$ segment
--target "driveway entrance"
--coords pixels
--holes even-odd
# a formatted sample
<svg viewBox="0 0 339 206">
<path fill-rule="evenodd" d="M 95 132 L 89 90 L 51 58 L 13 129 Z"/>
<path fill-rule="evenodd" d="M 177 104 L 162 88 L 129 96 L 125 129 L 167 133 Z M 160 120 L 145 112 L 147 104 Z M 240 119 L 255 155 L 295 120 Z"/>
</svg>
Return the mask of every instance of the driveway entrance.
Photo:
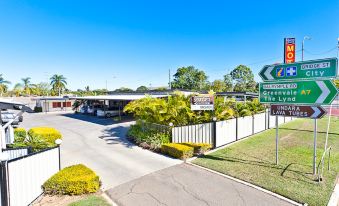
<svg viewBox="0 0 339 206">
<path fill-rule="evenodd" d="M 181 161 L 163 156 L 140 148 L 127 141 L 125 137 L 127 131 L 129 127 L 133 122 L 115 123 L 110 119 L 106 119 L 78 114 L 68 113 L 55 113 L 43 114 L 25 114 L 21 127 L 28 129 L 37 126 L 44 126 L 53 127 L 59 130 L 63 136 L 63 142 L 61 146 L 61 164 L 63 168 L 74 164 L 82 163 L 94 170 L 99 175 L 103 185 L 101 189 L 106 190 L 155 171 L 159 170 L 181 163 Z"/>
</svg>

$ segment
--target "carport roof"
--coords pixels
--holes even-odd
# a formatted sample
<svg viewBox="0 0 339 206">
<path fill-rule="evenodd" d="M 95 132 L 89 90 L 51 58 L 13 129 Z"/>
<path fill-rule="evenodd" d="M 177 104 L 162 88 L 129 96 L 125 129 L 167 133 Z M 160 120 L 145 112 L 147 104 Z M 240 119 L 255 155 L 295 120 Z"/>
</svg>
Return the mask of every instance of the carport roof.
<svg viewBox="0 0 339 206">
<path fill-rule="evenodd" d="M 33 112 L 33 110 L 31 108 L 20 102 L 17 102 L 13 101 L 4 99 L 0 99 L 0 109 L 4 109 L 17 110 L 21 110 L 27 112 Z"/>
<path fill-rule="evenodd" d="M 130 94 L 132 95 L 103 95 L 93 96 L 75 97 L 70 97 L 70 99 L 85 100 L 135 100 L 143 98 L 149 96 L 155 98 L 160 98 L 170 96 L 168 95 L 143 95 L 137 94 L 139 95 L 134 95 Z"/>
</svg>

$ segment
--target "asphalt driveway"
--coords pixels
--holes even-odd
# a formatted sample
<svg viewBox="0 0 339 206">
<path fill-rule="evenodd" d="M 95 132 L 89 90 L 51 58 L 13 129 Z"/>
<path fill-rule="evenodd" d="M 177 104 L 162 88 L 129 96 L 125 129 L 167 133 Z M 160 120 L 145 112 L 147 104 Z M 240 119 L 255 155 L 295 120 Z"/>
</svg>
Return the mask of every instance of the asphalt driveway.
<svg viewBox="0 0 339 206">
<path fill-rule="evenodd" d="M 291 206 L 291 204 L 285 201 L 258 190 L 202 169 L 188 164 L 183 163 L 153 173 L 121 185 L 107 191 L 108 196 L 120 206 L 154 206 L 158 205 L 179 206 L 185 206 L 189 205 L 200 206 L 220 206 L 224 205 L 241 206 Z"/>
<path fill-rule="evenodd" d="M 126 140 L 125 135 L 129 127 L 134 122 L 128 122 L 116 124 L 111 120 L 78 114 L 66 113 L 62 114 L 58 113 L 43 114 L 24 114 L 24 122 L 19 126 L 28 129 L 35 126 L 44 126 L 53 127 L 59 130 L 63 136 L 63 142 L 61 146 L 61 165 L 64 167 L 78 163 L 82 163 L 93 169 L 100 177 L 102 181 L 102 189 L 105 190 L 127 182 L 153 172 L 159 170 L 181 163 L 181 161 L 163 156 L 140 148 L 132 144 Z"/>
</svg>

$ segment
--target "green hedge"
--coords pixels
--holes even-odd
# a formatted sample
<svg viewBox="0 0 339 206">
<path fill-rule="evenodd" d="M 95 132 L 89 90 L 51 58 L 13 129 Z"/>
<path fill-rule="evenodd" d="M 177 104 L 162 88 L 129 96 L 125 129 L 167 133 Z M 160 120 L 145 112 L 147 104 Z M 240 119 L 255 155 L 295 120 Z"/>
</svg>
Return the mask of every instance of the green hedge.
<svg viewBox="0 0 339 206">
<path fill-rule="evenodd" d="M 141 126 L 140 124 L 136 124 L 131 126 L 127 134 L 127 136 L 133 139 L 138 145 L 148 149 L 155 150 L 156 150 L 160 149 L 162 144 L 169 143 L 170 143 L 171 139 L 171 136 L 169 132 L 161 132 L 151 129 L 146 129 L 143 131 Z"/>
<path fill-rule="evenodd" d="M 23 128 L 15 128 L 14 131 L 14 140 L 15 144 L 17 142 L 21 142 L 25 141 L 27 135 L 27 131 Z"/>
<path fill-rule="evenodd" d="M 166 154 L 176 158 L 182 159 L 186 159 L 192 157 L 193 155 L 194 150 L 193 147 L 184 145 L 183 144 L 175 143 L 170 143 L 166 144 L 163 144 L 161 147 L 161 152 L 164 154 Z"/>
<path fill-rule="evenodd" d="M 34 127 L 36 128 L 32 128 L 28 131 L 28 135 L 34 139 L 38 139 L 42 140 L 51 146 L 55 146 L 55 140 L 57 139 L 61 139 L 62 137 L 61 133 L 57 130 L 53 128 L 47 127 Z"/>
<path fill-rule="evenodd" d="M 189 146 L 194 148 L 194 154 L 199 155 L 199 154 L 203 154 L 204 153 L 212 148 L 212 145 L 211 144 L 203 143 L 180 143 L 183 145 Z"/>
<path fill-rule="evenodd" d="M 100 184 L 99 178 L 94 171 L 82 164 L 77 164 L 79 165 L 74 165 L 63 169 L 54 175 L 46 181 L 43 185 L 43 189 L 46 194 L 69 195 L 78 195 L 97 192 L 99 190 Z"/>
</svg>

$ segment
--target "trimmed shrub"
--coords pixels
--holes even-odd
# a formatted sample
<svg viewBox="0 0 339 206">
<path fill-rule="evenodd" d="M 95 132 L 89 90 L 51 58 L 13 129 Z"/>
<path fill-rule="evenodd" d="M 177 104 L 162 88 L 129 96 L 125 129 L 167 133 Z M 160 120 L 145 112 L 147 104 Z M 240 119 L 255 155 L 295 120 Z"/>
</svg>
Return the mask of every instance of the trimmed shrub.
<svg viewBox="0 0 339 206">
<path fill-rule="evenodd" d="M 127 136 L 131 138 L 140 146 L 146 149 L 157 150 L 161 149 L 161 145 L 166 143 L 170 143 L 171 139 L 171 135 L 167 132 L 160 132 L 156 130 L 148 129 L 142 130 L 142 128 L 140 124 L 136 124 L 131 126 L 127 134 Z"/>
<path fill-rule="evenodd" d="M 45 193 L 55 195 L 55 194 L 60 195 L 78 195 L 97 192 L 99 190 L 100 184 L 99 178 L 94 171 L 82 164 L 70 166 L 63 169 L 54 175 L 45 182 L 42 187 Z"/>
<path fill-rule="evenodd" d="M 34 107 L 34 112 L 38 113 L 42 112 L 42 107 Z"/>
<path fill-rule="evenodd" d="M 203 143 L 182 143 L 180 144 L 188 146 L 193 147 L 194 151 L 194 155 L 195 154 L 197 155 L 202 154 L 207 151 L 211 149 L 212 147 L 212 145 L 211 144 Z"/>
<path fill-rule="evenodd" d="M 193 147 L 188 146 L 178 143 L 169 143 L 167 144 L 163 144 L 161 147 L 161 151 L 163 154 L 167 154 L 173 157 L 181 159 L 186 159 L 192 157 L 193 155 L 194 150 Z"/>
<path fill-rule="evenodd" d="M 15 128 L 14 131 L 14 143 L 19 143 L 19 142 L 21 143 L 25 141 L 27 134 L 26 130 L 23 128 Z"/>
<path fill-rule="evenodd" d="M 55 146 L 55 140 L 57 139 L 61 139 L 62 137 L 61 133 L 57 130 L 53 128 L 47 127 L 34 127 L 36 128 L 32 128 L 28 131 L 28 135 L 32 138 L 35 139 L 39 139 L 44 141 L 50 146 Z"/>
</svg>

